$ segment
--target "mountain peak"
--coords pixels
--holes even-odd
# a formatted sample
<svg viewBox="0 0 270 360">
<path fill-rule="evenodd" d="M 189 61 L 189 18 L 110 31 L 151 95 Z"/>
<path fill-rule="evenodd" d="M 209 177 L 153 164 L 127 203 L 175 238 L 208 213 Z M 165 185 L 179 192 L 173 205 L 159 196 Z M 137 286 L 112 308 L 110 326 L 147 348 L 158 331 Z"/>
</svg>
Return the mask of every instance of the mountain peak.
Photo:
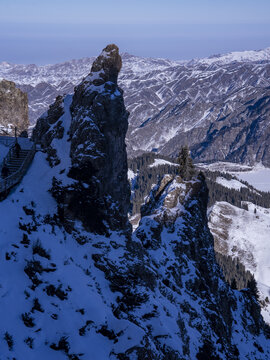
<svg viewBox="0 0 270 360">
<path fill-rule="evenodd" d="M 217 54 L 204 58 L 196 60 L 191 60 L 190 64 L 191 63 L 199 63 L 209 65 L 214 64 L 212 63 L 219 64 L 228 64 L 237 62 L 241 63 L 242 62 L 257 62 L 270 61 L 270 47 L 267 48 L 258 50 L 235 51 L 224 54 Z"/>
<path fill-rule="evenodd" d="M 91 72 L 87 78 L 87 80 L 92 81 L 94 85 L 100 85 L 106 82 L 110 81 L 117 84 L 117 78 L 122 66 L 122 60 L 120 54 L 119 56 L 119 51 L 118 47 L 114 44 L 110 44 L 105 47 L 97 58 L 93 63 L 91 70 Z"/>
</svg>

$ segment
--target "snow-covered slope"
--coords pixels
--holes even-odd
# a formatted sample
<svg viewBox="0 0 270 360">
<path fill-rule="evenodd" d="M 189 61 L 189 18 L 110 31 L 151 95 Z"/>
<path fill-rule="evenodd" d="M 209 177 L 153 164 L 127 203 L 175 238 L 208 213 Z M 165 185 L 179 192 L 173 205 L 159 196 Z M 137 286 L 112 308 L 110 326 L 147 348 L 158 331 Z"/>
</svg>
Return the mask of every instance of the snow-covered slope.
<svg viewBox="0 0 270 360">
<path fill-rule="evenodd" d="M 270 268 L 269 264 L 270 244 L 270 209 L 266 209 L 248 202 L 248 210 L 238 208 L 226 202 L 217 202 L 211 210 L 209 218 L 209 226 L 215 238 L 215 249 L 225 255 L 229 255 L 233 257 L 238 257 L 243 265 L 254 275 L 258 283 L 259 290 L 261 291 L 261 299 L 270 298 Z M 270 304 L 268 303 L 263 312 L 266 321 L 270 324 Z"/>
<path fill-rule="evenodd" d="M 251 171 L 241 172 L 235 174 L 238 178 L 249 183 L 250 184 L 255 188 L 261 191 L 270 192 L 270 168 L 265 167 L 260 165 L 254 167 Z"/>
<path fill-rule="evenodd" d="M 198 63 L 210 65 L 215 64 L 226 64 L 234 62 L 259 62 L 270 61 L 270 46 L 269 48 L 258 50 L 243 51 L 239 51 L 231 52 L 227 54 L 222 54 L 210 56 L 210 57 L 191 61 L 192 64 L 196 62 Z"/>
<path fill-rule="evenodd" d="M 206 164 L 199 163 L 197 166 L 202 169 L 213 171 L 218 171 L 222 173 L 227 173 L 237 177 L 240 181 L 244 181 L 248 183 L 256 189 L 265 192 L 270 192 L 270 167 L 265 167 L 260 163 L 258 163 L 253 166 L 244 165 L 235 163 L 227 162 L 214 162 L 216 163 Z M 224 180 L 219 179 L 218 182 L 225 186 L 226 186 Z M 230 185 L 227 181 L 227 187 L 233 187 L 233 182 L 230 182 Z M 244 184 L 240 185 L 237 186 L 244 187 Z"/>
<path fill-rule="evenodd" d="M 217 183 L 222 185 L 223 186 L 231 189 L 240 190 L 242 188 L 246 188 L 247 186 L 237 180 L 233 179 L 229 180 L 223 177 L 217 177 L 216 180 Z"/>
<path fill-rule="evenodd" d="M 179 166 L 178 164 L 162 159 L 155 159 L 154 163 L 148 166 L 153 167 L 154 167 L 162 165 L 166 165 Z"/>
<path fill-rule="evenodd" d="M 108 238 L 84 231 L 79 221 L 71 233 L 66 232 L 56 219 L 57 204 L 48 191 L 51 186 L 53 176 L 57 176 L 69 162 L 63 158 L 59 165 L 51 168 L 46 160 L 46 154 L 38 153 L 22 183 L 0 204 L 1 214 L 0 222 L 1 252 L 2 256 L 0 265 L 1 303 L 0 310 L 2 335 L 1 340 L 1 356 L 5 358 L 53 360 L 69 359 L 94 360 L 120 359 L 117 354 L 126 354 L 126 359 L 144 359 L 146 348 L 152 359 L 157 359 L 167 353 L 168 358 L 181 359 L 195 359 L 198 351 L 203 348 L 202 333 L 213 334 L 208 322 L 209 317 L 219 319 L 220 315 L 216 314 L 217 308 L 208 309 L 209 304 L 205 297 L 202 303 L 192 290 L 188 291 L 184 288 L 197 279 L 195 264 L 186 257 L 182 258 L 183 285 L 177 283 L 178 276 L 173 272 L 177 267 L 175 235 L 170 229 L 164 230 L 160 247 L 145 253 L 138 239 L 130 243 L 125 237 L 113 232 Z M 257 359 L 266 359 L 269 355 L 267 341 L 261 332 L 259 336 L 252 335 L 243 328 L 241 314 L 245 308 L 243 296 L 240 292 L 230 290 L 224 283 L 219 283 L 223 305 L 225 297 L 237 298 L 236 307 L 232 314 L 234 320 L 232 340 L 240 352 L 240 359 L 252 359 L 252 354 L 256 354 Z M 222 359 L 228 359 L 220 346 L 213 346 L 212 352 Z M 183 227 L 183 221 L 180 216 L 175 224 L 178 233 Z M 182 205 L 178 204 L 170 213 L 183 212 Z M 247 323 L 254 326 L 252 318 L 246 313 Z M 254 342 L 263 349 L 263 355 L 253 346 Z M 120 292 L 121 285 L 126 293 L 124 300 Z M 166 191 L 173 194 L 176 184 Z M 147 231 L 147 220 L 140 229 Z M 131 254 L 128 249 L 131 244 L 134 249 Z M 137 351 L 141 351 L 143 355 L 136 355 Z M 61 139 L 58 144 L 64 145 Z M 60 176 L 64 180 L 65 174 Z"/>
</svg>

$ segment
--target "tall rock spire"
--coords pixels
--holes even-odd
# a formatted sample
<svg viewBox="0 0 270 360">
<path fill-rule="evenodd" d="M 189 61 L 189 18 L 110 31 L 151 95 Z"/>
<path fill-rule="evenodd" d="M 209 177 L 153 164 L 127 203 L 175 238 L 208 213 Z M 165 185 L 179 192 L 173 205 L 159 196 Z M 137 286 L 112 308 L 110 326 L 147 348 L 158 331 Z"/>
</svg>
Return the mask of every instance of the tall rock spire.
<svg viewBox="0 0 270 360">
<path fill-rule="evenodd" d="M 127 215 L 130 199 L 130 189 L 127 177 L 127 158 L 125 140 L 128 124 L 128 118 L 129 114 L 126 110 L 123 98 L 123 91 L 117 86 L 117 79 L 122 63 L 121 57 L 117 46 L 113 44 L 107 46 L 94 62 L 90 73 L 75 89 L 72 102 L 69 108 L 71 117 L 70 126 L 68 130 L 70 149 L 71 166 L 68 173 L 69 177 L 75 180 L 73 186 L 66 189 L 64 202 L 67 214 L 80 219 L 89 230 L 101 233 L 106 232 L 110 229 L 115 230 L 127 229 L 128 220 Z M 53 122 L 50 116 L 50 126 L 43 126 L 47 122 L 46 117 L 39 121 L 34 132 L 34 137 L 44 143 L 44 139 L 51 139 L 45 146 L 52 146 L 52 137 L 46 134 L 52 130 L 52 122 L 59 135 L 60 119 L 57 115 Z M 53 113 L 64 116 L 60 110 Z M 50 152 L 55 155 L 55 151 L 50 148 Z M 41 128 L 47 129 L 44 134 Z"/>
<path fill-rule="evenodd" d="M 117 45 L 108 45 L 94 62 L 90 73 L 75 90 L 71 110 L 73 119 L 70 131 L 71 141 L 71 153 L 72 165 L 70 176 L 88 183 L 94 192 L 95 202 L 94 214 L 99 209 L 102 213 L 101 217 L 106 219 L 111 228 L 126 227 L 130 195 L 130 191 L 127 176 L 127 160 L 125 138 L 128 126 L 128 113 L 124 105 L 123 92 L 117 85 L 117 78 L 122 62 Z"/>
</svg>

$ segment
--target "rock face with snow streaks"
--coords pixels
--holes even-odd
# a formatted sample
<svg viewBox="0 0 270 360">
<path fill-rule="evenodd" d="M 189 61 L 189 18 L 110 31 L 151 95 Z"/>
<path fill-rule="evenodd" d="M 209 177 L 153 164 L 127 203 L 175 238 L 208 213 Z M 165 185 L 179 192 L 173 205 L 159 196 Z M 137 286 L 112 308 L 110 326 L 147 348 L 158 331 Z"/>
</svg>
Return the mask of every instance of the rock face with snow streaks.
<svg viewBox="0 0 270 360">
<path fill-rule="evenodd" d="M 167 300 L 172 306 L 166 315 L 159 311 L 160 326 L 164 326 L 171 321 L 170 316 L 177 318 L 178 332 L 171 332 L 167 338 L 174 343 L 175 349 L 178 337 L 177 352 L 171 353 L 172 359 L 252 359 L 253 354 L 257 352 L 256 347 L 262 348 L 266 353 L 256 355 L 258 359 L 263 358 L 269 350 L 266 338 L 260 346 L 257 341 L 264 338 L 263 332 L 267 337 L 267 329 L 263 322 L 260 312 L 259 306 L 247 291 L 233 291 L 224 280 L 222 273 L 215 259 L 213 238 L 208 228 L 206 215 L 208 191 L 202 174 L 190 181 L 184 181 L 178 176 L 167 175 L 153 190 L 143 208 L 141 221 L 135 235 L 141 242 L 146 252 L 148 261 L 146 261 L 156 274 L 156 285 L 155 289 L 156 299 L 165 304 Z M 168 346 L 166 351 L 173 351 Z"/>
<path fill-rule="evenodd" d="M 18 131 L 17 135 L 26 130 L 28 130 L 29 125 L 28 114 L 28 98 L 26 93 L 17 88 L 15 83 L 11 81 L 3 80 L 0 83 L 0 131 L 5 135 L 11 132 L 11 135 L 14 136 L 14 130 L 16 126 Z"/>
<path fill-rule="evenodd" d="M 69 170 L 69 176 L 75 180 L 77 184 L 61 193 L 64 200 L 66 213 L 72 214 L 82 220 L 86 226 L 99 232 L 106 232 L 105 219 L 111 229 L 123 229 L 127 227 L 127 212 L 129 207 L 130 191 L 127 176 L 127 160 L 125 140 L 128 124 L 128 113 L 125 108 L 122 91 L 117 84 L 117 77 L 121 67 L 121 58 L 116 45 L 108 45 L 94 62 L 90 74 L 76 87 L 69 110 L 71 121 L 68 131 L 70 150 L 71 166 Z M 51 106 L 47 114 L 37 121 L 37 125 L 33 132 L 33 138 L 43 144 L 47 150 L 51 164 L 61 160 L 57 157 L 57 151 L 53 148 L 52 141 L 55 137 L 61 138 L 63 131 L 61 117 L 63 113 L 62 97 L 58 97 L 55 104 Z M 76 200 L 80 193 L 81 203 Z"/>
</svg>

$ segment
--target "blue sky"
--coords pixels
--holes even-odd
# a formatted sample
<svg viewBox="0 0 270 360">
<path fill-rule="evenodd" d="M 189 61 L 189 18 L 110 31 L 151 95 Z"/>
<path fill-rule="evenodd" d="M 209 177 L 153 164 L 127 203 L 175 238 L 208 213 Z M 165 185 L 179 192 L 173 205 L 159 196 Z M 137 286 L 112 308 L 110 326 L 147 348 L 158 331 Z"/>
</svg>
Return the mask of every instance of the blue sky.
<svg viewBox="0 0 270 360">
<path fill-rule="evenodd" d="M 113 42 L 120 46 L 120 51 L 124 51 L 141 56 L 162 57 L 177 59 L 187 59 L 238 50 L 260 49 L 270 46 L 270 0 L 264 0 L 136 0 L 132 1 L 128 0 L 64 0 L 0 0 L 0 38 L 1 48 L 0 61 L 7 61 L 15 63 L 35 63 L 39 64 L 54 63 L 75 58 L 97 55 L 106 44 Z"/>
</svg>

